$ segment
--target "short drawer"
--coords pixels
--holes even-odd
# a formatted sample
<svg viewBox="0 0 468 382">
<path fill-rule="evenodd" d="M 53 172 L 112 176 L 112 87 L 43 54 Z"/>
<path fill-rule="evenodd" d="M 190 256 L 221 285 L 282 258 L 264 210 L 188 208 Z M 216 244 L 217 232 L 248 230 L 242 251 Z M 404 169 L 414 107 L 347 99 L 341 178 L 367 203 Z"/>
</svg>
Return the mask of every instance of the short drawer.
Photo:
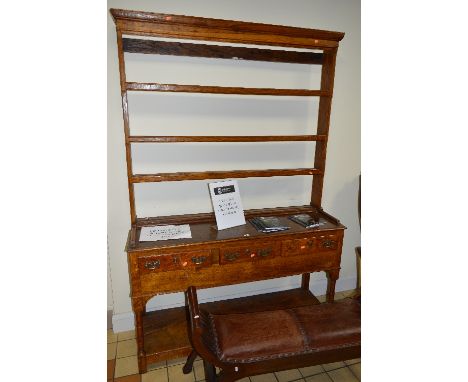
<svg viewBox="0 0 468 382">
<path fill-rule="evenodd" d="M 294 239 L 288 240 L 284 240 L 282 244 L 282 256 L 293 256 L 306 254 L 311 252 L 315 250 L 316 246 L 316 237 L 308 237 L 306 238 Z"/>
<path fill-rule="evenodd" d="M 200 268 L 207 267 L 212 265 L 212 256 L 210 250 L 206 251 L 199 251 L 152 255 L 138 258 L 138 268 L 142 274 L 155 272 L 179 270 L 186 268 Z"/>
<path fill-rule="evenodd" d="M 273 258 L 278 255 L 278 245 L 275 243 L 269 243 L 271 244 L 260 245 L 232 247 L 228 247 L 221 249 L 220 254 L 220 264 L 225 264 L 243 262 L 250 262 L 264 259 L 268 259 Z"/>
</svg>

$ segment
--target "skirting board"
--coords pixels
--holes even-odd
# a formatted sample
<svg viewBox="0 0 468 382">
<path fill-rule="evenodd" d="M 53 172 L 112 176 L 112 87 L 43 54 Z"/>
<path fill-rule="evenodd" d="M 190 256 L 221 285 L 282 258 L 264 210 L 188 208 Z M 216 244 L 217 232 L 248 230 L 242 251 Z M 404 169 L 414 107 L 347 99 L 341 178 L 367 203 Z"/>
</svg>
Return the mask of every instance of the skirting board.
<svg viewBox="0 0 468 382">
<path fill-rule="evenodd" d="M 289 289 L 298 286 L 284 285 L 272 288 L 252 290 L 248 292 L 226 295 L 216 295 L 209 298 L 199 298 L 199 303 L 209 302 L 224 299 L 228 299 L 266 293 L 276 292 Z M 114 333 L 124 332 L 125 331 L 134 330 L 134 316 L 133 312 L 125 312 L 127 313 L 115 314 L 112 317 L 112 325 Z M 339 278 L 336 284 L 336 292 L 354 289 L 356 286 L 356 277 Z M 327 279 L 311 282 L 311 291 L 318 296 L 326 294 Z M 183 302 L 175 304 L 158 305 L 152 304 L 149 302 L 147 308 L 148 311 L 165 309 L 183 306 Z"/>
</svg>

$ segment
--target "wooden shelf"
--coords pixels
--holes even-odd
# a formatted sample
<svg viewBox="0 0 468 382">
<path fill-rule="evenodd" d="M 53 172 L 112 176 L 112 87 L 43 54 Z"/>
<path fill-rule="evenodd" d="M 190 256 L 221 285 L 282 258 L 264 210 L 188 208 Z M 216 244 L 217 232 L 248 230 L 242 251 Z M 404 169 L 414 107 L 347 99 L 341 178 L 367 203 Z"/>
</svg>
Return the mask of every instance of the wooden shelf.
<svg viewBox="0 0 468 382">
<path fill-rule="evenodd" d="M 186 307 L 181 307 L 164 310 L 149 312 L 144 315 L 143 324 L 145 339 L 145 344 L 146 358 L 148 363 L 152 363 L 185 356 L 189 354 L 191 347 L 188 340 L 187 329 L 187 311 Z M 298 288 L 285 291 L 271 293 L 202 304 L 200 306 L 201 309 L 206 309 L 213 313 L 237 313 L 258 311 L 276 309 L 282 308 L 286 309 L 294 307 L 319 304 L 318 300 L 311 292 Z"/>
<path fill-rule="evenodd" d="M 296 169 L 279 169 L 257 170 L 241 170 L 219 171 L 193 172 L 158 173 L 154 174 L 136 174 L 130 177 L 130 183 L 136 183 L 171 181 L 197 180 L 214 179 L 241 178 L 254 177 L 292 176 L 305 175 L 319 175 L 324 173 L 322 171 L 314 168 L 298 168 Z"/>
<path fill-rule="evenodd" d="M 148 83 L 128 82 L 126 84 L 126 90 L 131 91 L 144 91 L 167 92 L 198 93 L 223 94 L 248 95 L 290 96 L 330 96 L 330 94 L 319 90 L 295 89 L 256 88 L 232 87 L 212 86 L 190 85 Z"/>
<path fill-rule="evenodd" d="M 129 142 L 138 143 L 169 143 L 192 142 L 267 142 L 290 141 L 325 141 L 328 137 L 325 135 L 290 135 L 286 136 L 129 136 Z"/>
</svg>

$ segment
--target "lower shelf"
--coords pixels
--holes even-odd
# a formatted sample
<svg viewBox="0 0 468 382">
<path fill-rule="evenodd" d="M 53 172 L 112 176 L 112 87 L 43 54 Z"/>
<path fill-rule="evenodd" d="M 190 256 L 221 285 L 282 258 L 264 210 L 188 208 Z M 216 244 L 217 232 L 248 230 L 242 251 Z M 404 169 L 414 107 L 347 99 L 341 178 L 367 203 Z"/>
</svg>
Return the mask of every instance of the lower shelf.
<svg viewBox="0 0 468 382">
<path fill-rule="evenodd" d="M 145 314 L 143 322 L 146 359 L 148 364 L 170 359 L 187 356 L 191 350 L 187 332 L 188 309 L 184 307 L 175 308 L 157 311 L 149 312 Z M 285 291 L 271 293 L 201 304 L 201 309 L 206 309 L 213 313 L 227 313 L 259 311 L 294 307 L 308 305 L 319 304 L 318 299 L 309 291 L 298 288 Z"/>
</svg>

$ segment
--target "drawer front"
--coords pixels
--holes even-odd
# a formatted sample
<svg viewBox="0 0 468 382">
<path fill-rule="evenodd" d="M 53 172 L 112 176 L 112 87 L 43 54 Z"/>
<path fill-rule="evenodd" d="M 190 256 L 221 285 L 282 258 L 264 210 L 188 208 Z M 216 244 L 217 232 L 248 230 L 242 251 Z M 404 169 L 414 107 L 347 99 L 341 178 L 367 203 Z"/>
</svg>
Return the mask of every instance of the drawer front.
<svg viewBox="0 0 468 382">
<path fill-rule="evenodd" d="M 278 243 L 269 243 L 263 245 L 241 246 L 236 246 L 228 247 L 221 249 L 220 253 L 220 257 L 219 261 L 221 265 L 226 264 L 244 262 L 249 262 L 256 261 L 264 259 L 269 259 L 273 258 L 278 255 Z"/>
<path fill-rule="evenodd" d="M 282 244 L 282 256 L 292 256 L 301 255 L 305 254 L 310 253 L 316 249 L 316 237 L 308 237 L 306 238 L 294 239 L 288 240 L 284 240 Z"/>
<path fill-rule="evenodd" d="M 199 251 L 152 255 L 138 258 L 138 267 L 141 274 L 178 270 L 189 268 L 191 269 L 207 267 L 212 265 L 212 257 L 211 253 L 208 249 L 207 251 Z"/>
</svg>

